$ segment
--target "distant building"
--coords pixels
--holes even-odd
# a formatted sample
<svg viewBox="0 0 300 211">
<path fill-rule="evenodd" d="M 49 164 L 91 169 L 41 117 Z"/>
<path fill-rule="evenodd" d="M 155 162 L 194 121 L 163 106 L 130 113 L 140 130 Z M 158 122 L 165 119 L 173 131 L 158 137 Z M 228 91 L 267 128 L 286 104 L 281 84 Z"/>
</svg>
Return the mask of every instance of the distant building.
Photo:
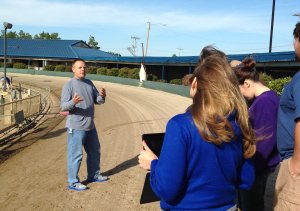
<svg viewBox="0 0 300 211">
<path fill-rule="evenodd" d="M 92 48 L 83 41 L 81 40 L 56 40 L 34 39 L 7 39 L 7 56 L 8 62 L 14 63 L 19 62 L 24 63 L 29 66 L 37 70 L 42 70 L 44 66 L 48 65 L 52 65 L 63 64 L 67 66 L 71 64 L 71 61 L 77 58 L 95 57 L 99 58 L 106 57 L 115 57 L 115 55 L 99 50 Z M 4 56 L 4 43 L 3 39 L 0 39 L 0 58 Z"/>
<path fill-rule="evenodd" d="M 7 56 L 8 62 L 14 63 L 19 62 L 27 64 L 29 69 L 42 70 L 47 65 L 55 65 L 62 64 L 67 66 L 71 66 L 71 61 L 77 58 L 81 58 L 86 60 L 89 66 L 105 67 L 112 68 L 116 67 L 117 68 L 127 67 L 132 68 L 140 68 L 141 63 L 145 64 L 147 74 L 157 75 L 158 79 L 163 79 L 168 81 L 175 78 L 181 78 L 185 75 L 193 72 L 194 68 L 199 60 L 199 56 L 150 57 L 129 57 L 117 56 L 113 54 L 92 48 L 83 41 L 81 40 L 63 40 L 23 39 L 7 39 Z M 300 62 L 295 60 L 295 55 L 294 51 L 290 51 L 286 52 L 262 53 L 255 53 L 231 55 L 227 55 L 229 61 L 234 60 L 241 60 L 245 57 L 250 55 L 257 61 L 257 70 L 270 74 L 274 77 L 291 76 L 299 70 Z M 3 61 L 4 54 L 3 49 L 4 44 L 3 39 L 0 39 L 0 58 Z"/>
</svg>

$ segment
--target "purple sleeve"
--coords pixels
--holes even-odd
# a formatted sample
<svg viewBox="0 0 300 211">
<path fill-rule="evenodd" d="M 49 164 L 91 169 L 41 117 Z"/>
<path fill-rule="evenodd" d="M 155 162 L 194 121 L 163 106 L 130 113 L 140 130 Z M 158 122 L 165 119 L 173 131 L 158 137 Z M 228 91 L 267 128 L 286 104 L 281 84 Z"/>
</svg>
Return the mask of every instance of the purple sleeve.
<svg viewBox="0 0 300 211">
<path fill-rule="evenodd" d="M 258 141 L 256 145 L 257 149 L 254 159 L 256 169 L 262 172 L 268 162 L 270 157 L 274 150 L 274 147 L 276 147 L 276 141 L 277 119 L 277 115 L 279 103 L 279 97 L 275 95 L 270 95 L 259 99 L 258 99 L 250 109 L 249 112 L 250 112 L 251 122 L 255 131 Z"/>
</svg>

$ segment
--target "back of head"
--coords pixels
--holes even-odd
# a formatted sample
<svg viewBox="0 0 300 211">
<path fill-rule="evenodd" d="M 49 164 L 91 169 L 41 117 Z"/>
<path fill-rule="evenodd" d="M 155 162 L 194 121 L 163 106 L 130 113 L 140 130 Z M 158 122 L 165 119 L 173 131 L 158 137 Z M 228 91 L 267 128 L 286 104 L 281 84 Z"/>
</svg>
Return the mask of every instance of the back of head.
<svg viewBox="0 0 300 211">
<path fill-rule="evenodd" d="M 296 58 L 298 60 L 300 60 L 300 22 L 298 22 L 295 27 L 294 32 L 293 30 L 294 42 L 294 46 Z"/>
<path fill-rule="evenodd" d="M 198 62 L 200 63 L 204 61 L 204 60 L 210 56 L 219 56 L 217 57 L 222 58 L 226 60 L 227 58 L 225 53 L 219 50 L 212 46 L 207 46 L 203 48 L 200 54 L 199 60 Z"/>
<path fill-rule="evenodd" d="M 232 68 L 237 66 L 237 65 L 241 64 L 241 61 L 237 60 L 232 60 L 230 63 L 230 65 Z"/>
<path fill-rule="evenodd" d="M 299 41 L 300 43 L 300 22 L 298 22 L 295 26 L 295 28 L 293 32 L 294 39 Z"/>
<path fill-rule="evenodd" d="M 231 113 L 235 112 L 237 113 L 236 120 L 240 127 L 244 136 L 244 157 L 251 157 L 255 151 L 255 140 L 254 133 L 249 123 L 249 118 L 246 103 L 238 87 L 238 82 L 234 73 L 228 63 L 227 59 L 221 54 L 215 54 L 213 53 L 200 61 L 195 70 L 194 73 L 197 83 L 197 90 L 193 98 L 193 102 L 191 109 L 193 119 L 200 133 L 205 140 L 218 144 L 231 141 L 235 135 L 231 124 L 227 118 Z"/>
<path fill-rule="evenodd" d="M 256 82 L 259 81 L 259 73 L 257 72 L 255 67 L 256 63 L 254 59 L 249 57 L 247 57 L 238 65 L 234 67 L 233 66 L 233 71 L 234 71 L 238 80 L 239 84 L 244 84 L 244 82 L 247 78 Z"/>
</svg>

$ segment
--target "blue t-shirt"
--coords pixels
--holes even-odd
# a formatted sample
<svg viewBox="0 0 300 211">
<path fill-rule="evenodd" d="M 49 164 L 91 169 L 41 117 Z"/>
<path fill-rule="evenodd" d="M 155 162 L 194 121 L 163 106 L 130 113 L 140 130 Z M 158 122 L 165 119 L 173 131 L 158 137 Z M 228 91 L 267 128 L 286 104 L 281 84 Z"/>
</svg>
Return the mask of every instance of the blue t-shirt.
<svg viewBox="0 0 300 211">
<path fill-rule="evenodd" d="M 280 154 L 281 160 L 288 159 L 293 155 L 294 147 L 294 140 L 295 120 L 300 117 L 300 70 L 294 76 L 289 84 L 285 85 L 281 96 L 278 114 L 277 133 L 277 146 Z"/>
<path fill-rule="evenodd" d="M 242 134 L 239 126 L 236 124 L 234 114 L 228 118 L 234 129 L 235 135 L 235 139 L 227 143 L 223 143 L 219 146 L 204 140 L 195 125 L 190 112 L 177 115 L 168 122 L 162 150 L 158 160 L 153 160 L 151 164 L 150 181 L 151 186 L 156 195 L 161 199 L 161 208 L 165 210 L 226 210 L 236 204 L 236 193 L 238 188 L 249 189 L 254 181 L 254 168 L 252 162 L 243 158 L 243 147 Z"/>
</svg>

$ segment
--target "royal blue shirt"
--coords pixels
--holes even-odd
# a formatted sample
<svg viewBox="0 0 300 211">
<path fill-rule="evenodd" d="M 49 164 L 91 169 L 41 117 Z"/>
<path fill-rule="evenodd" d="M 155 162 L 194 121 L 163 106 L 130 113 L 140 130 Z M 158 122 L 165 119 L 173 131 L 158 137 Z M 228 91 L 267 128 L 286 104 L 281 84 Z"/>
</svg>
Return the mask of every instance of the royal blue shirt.
<svg viewBox="0 0 300 211">
<path fill-rule="evenodd" d="M 294 76 L 289 84 L 285 85 L 282 94 L 280 98 L 280 104 L 278 113 L 277 134 L 277 147 L 279 151 L 281 159 L 282 160 L 290 158 L 293 154 L 294 150 L 294 145 L 295 141 L 294 140 L 295 120 L 300 117 L 300 70 Z"/>
<path fill-rule="evenodd" d="M 202 138 L 193 121 L 191 112 L 177 115 L 168 122 L 162 150 L 158 160 L 153 160 L 151 164 L 150 177 L 150 183 L 152 188 L 155 193 L 161 200 L 161 208 L 165 210 L 225 210 L 236 204 L 237 188 L 248 189 L 252 186 L 254 179 L 254 168 L 252 162 L 243 158 L 243 151 L 242 134 L 238 125 L 236 124 L 234 115 L 230 116 L 229 119 L 234 129 L 235 135 L 235 139 L 228 143 L 224 143 L 219 146 L 206 141 Z"/>
</svg>

